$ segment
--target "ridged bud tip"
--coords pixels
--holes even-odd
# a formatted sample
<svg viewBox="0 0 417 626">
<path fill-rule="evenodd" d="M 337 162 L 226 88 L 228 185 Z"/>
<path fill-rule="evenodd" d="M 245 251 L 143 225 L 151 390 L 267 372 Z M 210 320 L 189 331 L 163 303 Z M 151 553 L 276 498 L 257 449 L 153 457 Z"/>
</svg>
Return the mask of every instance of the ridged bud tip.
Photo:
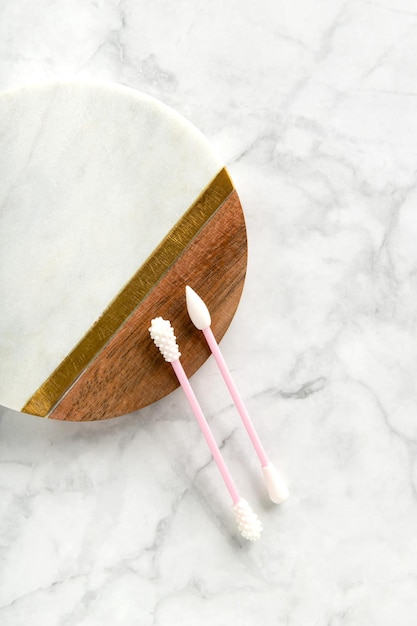
<svg viewBox="0 0 417 626">
<path fill-rule="evenodd" d="M 238 503 L 233 506 L 236 520 L 239 531 L 244 538 L 250 541 L 254 541 L 258 540 L 263 530 L 261 522 L 246 500 L 240 499 Z"/>
<path fill-rule="evenodd" d="M 179 350 L 173 328 L 168 320 L 165 320 L 161 317 L 156 317 L 151 322 L 151 326 L 149 329 L 150 335 L 154 342 L 167 362 L 171 362 L 180 358 L 181 354 Z"/>
</svg>

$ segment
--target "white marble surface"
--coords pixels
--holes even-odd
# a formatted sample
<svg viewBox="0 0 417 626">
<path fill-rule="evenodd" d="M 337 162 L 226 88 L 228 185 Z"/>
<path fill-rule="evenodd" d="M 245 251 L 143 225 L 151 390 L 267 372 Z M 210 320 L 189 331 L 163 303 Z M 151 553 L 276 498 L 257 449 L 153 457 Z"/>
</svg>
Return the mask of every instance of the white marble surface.
<svg viewBox="0 0 417 626">
<path fill-rule="evenodd" d="M 282 508 L 268 505 L 261 490 L 257 463 L 211 360 L 192 380 L 242 491 L 264 520 L 263 540 L 249 546 L 234 536 L 228 498 L 180 391 L 142 412 L 99 424 L 60 424 L 2 410 L 0 429 L 0 621 L 3 626 L 131 626 L 223 625 L 252 626 L 415 626 L 417 618 L 417 419 L 416 171 L 417 147 L 417 3 L 412 0 L 340 0 L 151 2 L 98 0 L 37 1 L 5 0 L 0 5 L 0 87 L 4 89 L 38 78 L 74 77 L 116 80 L 158 96 L 200 127 L 224 156 L 242 198 L 247 218 L 250 252 L 247 282 L 240 308 L 222 346 L 262 437 L 288 478 L 292 497 Z"/>
<path fill-rule="evenodd" d="M 86 83 L 78 81 L 55 81 L 5 92 L 0 97 L 0 232 L 4 236 L 0 251 L 0 300 L 2 307 L 0 323 L 0 404 L 19 411 L 84 336 L 173 226 L 224 166 L 203 134 L 172 109 L 142 92 L 110 83 Z"/>
</svg>

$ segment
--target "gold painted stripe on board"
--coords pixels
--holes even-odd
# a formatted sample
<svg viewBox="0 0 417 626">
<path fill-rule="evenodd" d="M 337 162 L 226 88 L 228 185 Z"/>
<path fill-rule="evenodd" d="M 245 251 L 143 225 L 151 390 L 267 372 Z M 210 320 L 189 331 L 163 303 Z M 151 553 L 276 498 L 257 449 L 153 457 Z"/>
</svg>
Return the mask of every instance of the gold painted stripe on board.
<svg viewBox="0 0 417 626">
<path fill-rule="evenodd" d="M 233 190 L 233 185 L 227 172 L 224 167 L 188 210 L 178 221 L 164 239 L 139 269 L 129 282 L 112 302 L 81 340 L 33 395 L 21 410 L 26 413 L 44 417 L 48 414 L 62 396 L 99 352 L 171 266 L 201 229 L 228 197 Z"/>
</svg>

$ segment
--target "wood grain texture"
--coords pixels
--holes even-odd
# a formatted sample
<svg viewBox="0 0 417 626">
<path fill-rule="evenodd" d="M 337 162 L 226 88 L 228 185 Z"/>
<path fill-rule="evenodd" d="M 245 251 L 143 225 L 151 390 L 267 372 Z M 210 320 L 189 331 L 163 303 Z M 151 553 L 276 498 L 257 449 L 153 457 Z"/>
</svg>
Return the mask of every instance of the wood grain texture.
<svg viewBox="0 0 417 626">
<path fill-rule="evenodd" d="M 188 283 L 205 301 L 212 315 L 212 329 L 218 340 L 222 338 L 232 319 L 239 302 L 245 278 L 247 258 L 247 245 L 244 219 L 237 193 L 233 191 L 227 199 L 185 249 L 182 254 L 78 379 L 49 415 L 53 419 L 79 421 L 99 420 L 113 417 L 137 410 L 168 394 L 178 386 L 178 382 L 170 365 L 165 362 L 150 338 L 148 330 L 152 318 L 161 315 L 173 324 L 182 356 L 181 360 L 188 376 L 192 375 L 210 355 L 209 350 L 201 332 L 196 330 L 189 319 L 185 303 L 185 287 Z"/>
</svg>

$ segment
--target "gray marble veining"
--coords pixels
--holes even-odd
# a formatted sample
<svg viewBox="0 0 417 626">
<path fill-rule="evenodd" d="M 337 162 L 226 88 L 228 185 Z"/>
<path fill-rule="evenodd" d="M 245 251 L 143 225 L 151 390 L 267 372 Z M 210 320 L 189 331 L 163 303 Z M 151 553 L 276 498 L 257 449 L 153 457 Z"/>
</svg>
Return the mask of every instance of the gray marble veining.
<svg viewBox="0 0 417 626">
<path fill-rule="evenodd" d="M 417 613 L 417 408 L 416 172 L 417 150 L 417 7 L 414 0 L 350 0 L 241 1 L 153 2 L 132 0 L 4 1 L 0 5 L 0 89 L 7 89 L 36 79 L 73 77 L 112 80 L 149 92 L 184 114 L 209 137 L 228 165 L 245 208 L 250 250 L 246 285 L 238 313 L 221 346 L 270 455 L 286 474 L 292 497 L 281 507 L 270 505 L 264 497 L 258 464 L 214 364 L 210 361 L 193 377 L 193 384 L 235 478 L 261 517 L 265 531 L 260 542 L 248 546 L 235 535 L 228 501 L 217 472 L 180 391 L 139 413 L 98 424 L 60 424 L 2 410 L 0 425 L 0 617 L 1 626 L 189 625 L 288 626 L 415 626 Z"/>
</svg>

